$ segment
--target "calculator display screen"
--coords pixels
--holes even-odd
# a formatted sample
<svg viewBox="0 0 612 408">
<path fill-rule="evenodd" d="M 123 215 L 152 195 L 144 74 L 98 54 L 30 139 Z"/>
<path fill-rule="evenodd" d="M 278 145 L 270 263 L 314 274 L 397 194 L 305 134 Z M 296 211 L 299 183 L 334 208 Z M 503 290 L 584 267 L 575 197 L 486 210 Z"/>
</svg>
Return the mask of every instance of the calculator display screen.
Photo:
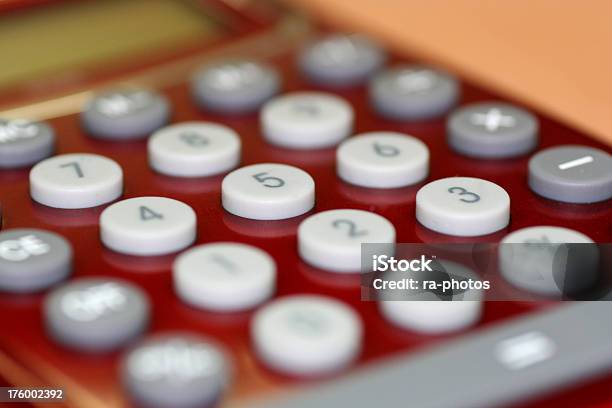
<svg viewBox="0 0 612 408">
<path fill-rule="evenodd" d="M 2 60 L 0 71 L 0 88 L 42 77 L 85 67 L 109 66 L 114 67 L 121 66 L 122 62 L 176 50 L 190 45 L 199 44 L 224 35 L 225 27 L 205 13 L 206 9 L 197 0 L 113 0 L 87 1 L 79 0 L 55 3 L 47 6 L 0 15 L 0 53 Z"/>
</svg>

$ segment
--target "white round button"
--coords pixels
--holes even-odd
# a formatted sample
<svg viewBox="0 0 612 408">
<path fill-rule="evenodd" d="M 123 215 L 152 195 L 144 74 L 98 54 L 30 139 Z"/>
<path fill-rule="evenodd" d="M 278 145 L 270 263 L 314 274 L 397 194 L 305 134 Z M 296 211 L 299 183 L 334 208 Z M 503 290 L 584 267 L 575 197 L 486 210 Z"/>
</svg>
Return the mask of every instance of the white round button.
<svg viewBox="0 0 612 408">
<path fill-rule="evenodd" d="M 178 251 L 190 245 L 196 239 L 196 215 L 192 208 L 186 204 L 173 199 L 162 197 L 139 197 L 120 201 L 110 206 L 103 211 L 100 217 L 100 234 L 103 245 L 117 252 L 133 255 L 162 255 Z"/>
<path fill-rule="evenodd" d="M 383 217 L 372 212 L 350 209 L 322 211 L 303 220 L 298 229 L 298 252 L 304 261 L 316 267 L 330 271 L 348 273 L 361 271 L 361 243 L 394 243 L 396 235 L 394 225 Z"/>
<path fill-rule="evenodd" d="M 228 127 L 219 124 L 207 122 L 186 122 L 168 126 L 157 131 L 148 139 L 148 154 L 151 167 L 157 172 L 171 176 L 188 177 L 195 177 L 208 176 L 225 172 L 230 170 L 237 166 L 240 160 L 241 142 L 237 133 Z"/>
<path fill-rule="evenodd" d="M 237 243 L 222 242 L 202 245 L 193 248 L 180 255 L 174 263 L 173 268 L 174 285 L 178 296 L 185 302 L 197 307 L 218 311 L 233 311 L 249 309 L 266 300 L 274 293 L 276 278 L 276 266 L 274 261 L 266 252 L 253 246 Z"/>
<path fill-rule="evenodd" d="M 290 218 L 300 215 L 308 211 L 314 206 L 315 198 L 315 186 L 314 181 L 308 173 L 296 167 L 280 164 L 266 163 L 243 167 L 232 172 L 223 179 L 222 186 L 222 206 L 230 213 L 246 218 L 260 220 L 274 220 Z"/>
<path fill-rule="evenodd" d="M 299 149 L 312 149 L 328 147 L 335 145 L 345 138 L 349 136 L 352 131 L 354 116 L 353 110 L 349 103 L 342 99 L 331 94 L 315 92 L 297 92 L 275 98 L 265 104 L 261 112 L 260 118 L 264 137 L 271 143 L 285 147 Z"/>
<path fill-rule="evenodd" d="M 388 321 L 401 328 L 429 334 L 438 334 L 461 330 L 472 326 L 480 319 L 482 312 L 482 303 L 483 295 L 482 290 L 470 289 L 462 290 L 451 290 L 452 292 L 445 296 L 446 300 L 435 300 L 440 298 L 439 293 L 427 292 L 422 292 L 415 294 L 409 291 L 404 292 L 404 300 L 379 301 L 380 311 Z M 479 277 L 470 269 L 454 262 L 446 261 L 439 261 L 438 270 L 434 269 L 434 273 L 445 273 L 444 279 L 451 279 L 459 281 L 471 280 L 478 281 Z M 423 276 L 428 279 L 429 272 Z M 430 279 L 437 279 L 436 275 Z"/>
<path fill-rule="evenodd" d="M 95 207 L 110 202 L 121 196 L 123 189 L 123 173 L 121 168 L 115 161 L 99 155 L 82 153 L 55 156 L 40 162 L 30 170 L 30 194 L 34 200 L 44 205 L 57 208 L 71 209 Z"/>
<path fill-rule="evenodd" d="M 416 218 L 424 226 L 434 231 L 450 235 L 461 236 L 476 236 L 489 234 L 506 227 L 509 223 L 510 211 L 510 197 L 504 189 L 496 184 L 483 179 L 466 177 L 450 177 L 431 182 L 420 189 L 416 196 Z"/>
<path fill-rule="evenodd" d="M 358 315 L 348 306 L 336 300 L 322 296 L 308 295 L 297 295 L 279 299 L 260 309 L 256 314 L 251 325 L 252 338 L 256 351 L 263 362 L 273 369 L 289 375 L 306 376 L 326 374 L 343 369 L 356 359 L 360 353 L 362 340 L 362 324 Z"/>
<path fill-rule="evenodd" d="M 408 186 L 419 182 L 427 177 L 429 169 L 429 151 L 426 145 L 415 137 L 395 132 L 370 132 L 356 136 L 345 141 L 337 149 L 337 172 L 339 177 L 346 182 L 364 187 L 377 188 L 394 188 Z"/>
<path fill-rule="evenodd" d="M 517 230 L 507 235 L 500 243 L 498 250 L 499 269 L 504 278 L 518 288 L 538 294 L 550 296 L 571 295 L 592 287 L 599 277 L 599 251 L 597 245 L 587 236 L 577 231 L 571 229 L 553 226 L 534 226 Z"/>
</svg>

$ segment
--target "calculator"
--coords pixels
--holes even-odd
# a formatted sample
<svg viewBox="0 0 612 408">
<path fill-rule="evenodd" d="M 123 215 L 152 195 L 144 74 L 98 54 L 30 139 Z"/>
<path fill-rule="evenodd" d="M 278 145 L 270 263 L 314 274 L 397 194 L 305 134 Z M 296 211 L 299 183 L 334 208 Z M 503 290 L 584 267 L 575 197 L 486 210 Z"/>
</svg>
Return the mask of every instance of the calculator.
<svg viewBox="0 0 612 408">
<path fill-rule="evenodd" d="M 36 61 L 0 73 L 0 323 L 0 378 L 6 392 L 0 405 L 88 407 L 420 407 L 603 407 L 612 404 L 611 302 L 603 301 L 551 301 L 556 288 L 549 281 L 524 279 L 510 263 L 498 284 L 535 296 L 534 300 L 487 300 L 487 294 L 466 292 L 464 301 L 362 301 L 362 244 L 486 245 L 544 239 L 561 243 L 608 244 L 612 238 L 612 148 L 543 114 L 535 108 L 483 88 L 445 69 L 387 50 L 382 43 L 359 33 L 339 33 L 273 2 L 161 1 L 58 2 L 15 9 L 9 7 L 0 17 L 16 29 L 43 21 L 63 22 L 74 44 L 86 44 L 78 58 L 65 50 L 47 65 Z M 578 266 L 578 287 L 588 284 L 587 263 Z M 457 274 L 473 276 L 469 268 L 454 265 Z M 42 26 L 39 33 L 54 33 L 58 25 Z M 95 32 L 94 25 L 117 29 Z M 116 30 L 133 33 L 113 38 Z"/>
</svg>

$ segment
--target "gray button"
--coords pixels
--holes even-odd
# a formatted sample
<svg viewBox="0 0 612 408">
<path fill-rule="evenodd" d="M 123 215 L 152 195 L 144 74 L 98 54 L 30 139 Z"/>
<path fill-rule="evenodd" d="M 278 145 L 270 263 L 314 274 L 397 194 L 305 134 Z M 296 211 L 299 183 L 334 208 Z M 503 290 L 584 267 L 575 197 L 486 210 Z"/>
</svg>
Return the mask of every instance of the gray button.
<svg viewBox="0 0 612 408">
<path fill-rule="evenodd" d="M 49 294 L 45 300 L 44 307 L 44 315 L 47 329 L 50 336 L 59 343 L 67 347 L 85 351 L 96 352 L 107 351 L 118 348 L 141 334 L 148 326 L 150 309 L 149 302 L 144 292 L 134 285 L 119 279 L 101 278 L 82 278 L 63 285 Z"/>
<path fill-rule="evenodd" d="M 533 156 L 529 162 L 529 175 L 528 180 L 530 188 L 536 193 L 544 197 L 554 200 L 572 203 L 589 203 L 603 201 L 612 198 L 612 156 L 602 150 L 585 146 L 573 145 L 566 145 L 545 149 Z"/>
<path fill-rule="evenodd" d="M 71 246 L 64 238 L 57 234 L 47 231 L 36 229 L 10 229 L 0 233 L 0 290 L 15 293 L 26 293 L 35 292 L 46 288 L 66 278 L 72 272 L 72 261 L 73 255 Z"/>
<path fill-rule="evenodd" d="M 319 40 L 309 45 L 303 50 L 298 59 L 299 67 L 306 77 L 313 82 L 331 86 L 347 86 L 361 83 L 382 67 L 386 59 L 386 54 L 381 47 L 369 39 L 359 35 L 352 35 L 334 34 Z"/>
<path fill-rule="evenodd" d="M 36 122 L 23 119 L 18 119 L 8 120 L 0 119 L 0 168 L 17 168 L 31 165 L 51 155 L 55 148 L 55 135 L 53 129 L 47 124 L 43 122 Z"/>
<path fill-rule="evenodd" d="M 535 116 L 524 110 L 510 104 L 490 102 L 472 104 L 461 108 L 452 113 L 447 124 L 447 133 L 449 145 L 456 151 L 467 156 L 481 158 L 504 158 L 520 156 L 527 153 L 535 148 L 538 142 L 538 122 Z"/>
<path fill-rule="evenodd" d="M 156 92 L 140 89 L 118 89 L 106 92 L 96 96 L 87 104 L 81 115 L 81 120 L 84 127 L 91 136 L 104 139 L 125 140 L 143 138 L 155 130 L 163 126 L 170 120 L 170 104 L 164 96 Z"/>
<path fill-rule="evenodd" d="M 229 368 L 224 354 L 219 347 L 207 339 L 195 335 L 179 333 L 173 333 L 155 336 L 141 343 L 124 356 L 121 371 L 123 383 L 134 400 L 144 406 L 160 408 L 192 408 L 209 406 L 220 398 L 229 380 Z"/>
<path fill-rule="evenodd" d="M 551 296 L 571 295 L 592 286 L 598 277 L 599 255 L 598 248 L 592 240 L 583 234 L 570 229 L 552 226 L 537 226 L 520 229 L 506 236 L 499 246 L 499 265 L 502 276 L 512 284 L 522 289 L 539 294 Z"/>
<path fill-rule="evenodd" d="M 369 94 L 374 109 L 382 115 L 389 118 L 400 120 L 416 120 L 433 118 L 444 114 L 455 105 L 459 98 L 460 90 L 456 79 L 444 72 L 420 65 L 401 65 L 389 69 L 377 75 L 370 83 Z"/>
<path fill-rule="evenodd" d="M 252 406 L 260 408 L 304 408 L 319 407 L 384 408 L 410 406 L 422 408 L 477 408 L 505 406 L 525 401 L 559 389 L 565 389 L 595 376 L 610 372 L 612 365 L 612 349 L 609 345 L 612 329 L 610 318 L 612 303 L 604 301 L 573 303 L 497 324 L 486 325 L 476 333 L 463 335 L 459 339 L 421 351 L 397 355 L 366 370 L 356 371 L 352 375 L 292 394 L 277 396 L 274 401 L 267 400 Z"/>
<path fill-rule="evenodd" d="M 250 60 L 235 60 L 237 61 L 218 62 L 204 67 L 195 74 L 192 80 L 192 93 L 197 103 L 204 109 L 216 112 L 229 113 L 242 113 L 256 110 L 266 101 L 279 92 L 281 80 L 277 72 L 270 66 Z"/>
</svg>

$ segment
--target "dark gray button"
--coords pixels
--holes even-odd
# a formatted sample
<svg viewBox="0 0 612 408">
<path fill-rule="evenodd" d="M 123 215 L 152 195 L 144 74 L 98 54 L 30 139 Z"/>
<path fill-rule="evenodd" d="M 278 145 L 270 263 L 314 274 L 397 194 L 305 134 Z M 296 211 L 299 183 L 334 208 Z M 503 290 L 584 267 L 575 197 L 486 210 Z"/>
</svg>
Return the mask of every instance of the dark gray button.
<svg viewBox="0 0 612 408">
<path fill-rule="evenodd" d="M 88 133 L 95 137 L 105 139 L 126 140 L 146 137 L 155 130 L 163 126 L 170 120 L 170 104 L 163 95 L 152 91 L 140 89 L 119 89 L 106 92 L 96 96 L 87 104 L 81 115 L 82 124 Z"/>
<path fill-rule="evenodd" d="M 544 197 L 554 200 L 572 203 L 589 203 L 602 201 L 612 198 L 612 156 L 602 150 L 585 146 L 573 145 L 566 145 L 545 149 L 534 155 L 529 162 L 529 176 L 528 180 L 530 188 L 536 193 Z"/>
<path fill-rule="evenodd" d="M 460 92 L 459 86 L 456 80 L 447 73 L 427 67 L 418 65 L 401 65 L 389 69 L 375 76 L 369 87 L 369 95 L 374 109 L 383 116 L 399 120 L 416 120 L 433 118 L 444 114 L 458 101 Z"/>
<path fill-rule="evenodd" d="M 36 122 L 23 119 L 18 119 L 8 120 L 0 119 L 0 168 L 17 168 L 31 165 L 51 155 L 55 148 L 55 135 L 53 129 L 47 124 L 43 122 Z"/>
<path fill-rule="evenodd" d="M 149 302 L 144 292 L 134 285 L 122 280 L 106 278 L 82 278 L 68 283 L 51 292 L 44 301 L 44 315 L 47 329 L 50 336 L 59 343 L 74 349 L 95 352 L 108 351 L 119 347 L 130 341 L 142 333 L 148 326 L 150 310 Z"/>
<path fill-rule="evenodd" d="M 256 110 L 266 101 L 279 92 L 281 80 L 277 72 L 270 66 L 250 60 L 235 60 L 237 61 L 218 62 L 204 67 L 195 74 L 192 80 L 192 92 L 196 101 L 202 108 L 216 112 L 233 113 L 242 113 Z"/>
<path fill-rule="evenodd" d="M 124 358 L 121 369 L 123 383 L 134 400 L 138 403 L 148 407 L 165 408 L 192 408 L 209 406 L 220 398 L 229 381 L 229 368 L 224 354 L 219 347 L 206 338 L 184 333 L 171 333 L 156 336 L 141 343 L 130 351 Z"/>
<path fill-rule="evenodd" d="M 461 108 L 452 113 L 447 124 L 447 133 L 449 145 L 456 151 L 467 156 L 481 158 L 505 158 L 519 156 L 527 153 L 535 148 L 538 142 L 538 122 L 535 116 L 524 110 L 510 104 L 492 102 L 472 104 Z"/>
<path fill-rule="evenodd" d="M 539 294 L 551 296 L 571 295 L 592 286 L 598 277 L 599 255 L 598 249 L 594 242 L 584 234 L 570 229 L 552 226 L 535 226 L 518 230 L 506 236 L 499 246 L 499 265 L 502 276 L 512 284 L 522 289 Z"/>
<path fill-rule="evenodd" d="M 20 293 L 35 292 L 46 288 L 66 278 L 72 272 L 72 261 L 73 255 L 71 246 L 64 238 L 57 234 L 47 231 L 36 229 L 10 229 L 0 233 L 0 290 L 9 292 Z"/>
<path fill-rule="evenodd" d="M 307 46 L 299 56 L 298 63 L 301 70 L 307 78 L 313 82 L 331 86 L 347 86 L 361 83 L 382 67 L 386 59 L 386 54 L 381 47 L 368 38 L 358 35 L 352 35 L 334 34 L 319 40 Z"/>
</svg>

